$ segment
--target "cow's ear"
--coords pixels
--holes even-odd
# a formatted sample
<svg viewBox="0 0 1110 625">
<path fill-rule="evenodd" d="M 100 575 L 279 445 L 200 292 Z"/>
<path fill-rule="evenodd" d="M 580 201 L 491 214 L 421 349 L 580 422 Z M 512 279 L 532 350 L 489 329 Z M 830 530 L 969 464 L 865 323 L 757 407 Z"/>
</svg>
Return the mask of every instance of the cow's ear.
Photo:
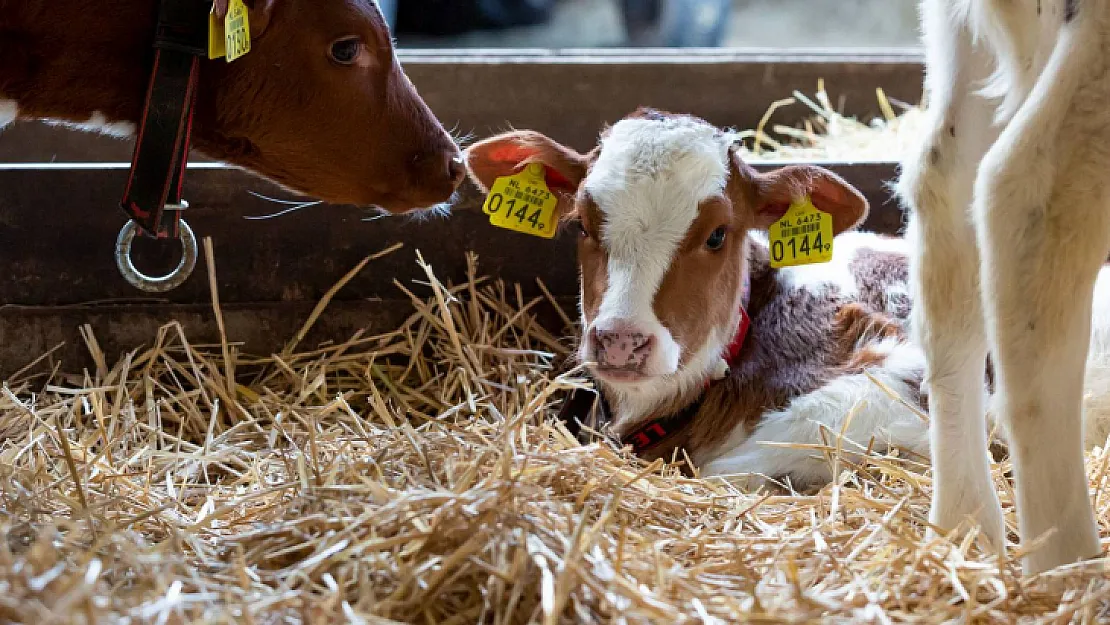
<svg viewBox="0 0 1110 625">
<path fill-rule="evenodd" d="M 759 228 L 767 229 L 785 214 L 793 202 L 808 196 L 815 207 L 832 217 L 834 236 L 859 225 L 866 218 L 869 208 L 866 198 L 856 189 L 840 177 L 828 170 L 815 166 L 788 166 L 768 173 L 755 175 L 756 223 Z"/>
<path fill-rule="evenodd" d="M 541 133 L 530 131 L 512 131 L 478 142 L 465 151 L 465 157 L 470 177 L 486 193 L 498 178 L 511 175 L 520 171 L 529 164 L 536 163 L 543 164 L 547 186 L 553 191 L 563 194 L 575 195 L 588 170 L 588 157 L 549 138 Z"/>
<path fill-rule="evenodd" d="M 272 17 L 273 7 L 275 0 L 243 0 L 247 7 L 252 39 L 260 37 L 268 26 Z M 229 10 L 231 0 L 214 0 L 212 11 L 221 20 L 225 18 Z"/>
</svg>

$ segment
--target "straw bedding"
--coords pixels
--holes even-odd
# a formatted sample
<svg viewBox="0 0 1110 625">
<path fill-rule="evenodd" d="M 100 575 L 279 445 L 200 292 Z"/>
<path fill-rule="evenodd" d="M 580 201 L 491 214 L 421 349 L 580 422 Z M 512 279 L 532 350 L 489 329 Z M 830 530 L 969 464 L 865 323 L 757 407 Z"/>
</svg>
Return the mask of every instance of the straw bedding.
<svg viewBox="0 0 1110 625">
<path fill-rule="evenodd" d="M 561 365 L 571 343 L 539 325 L 536 312 L 553 304 L 548 297 L 526 302 L 516 287 L 481 278 L 476 258 L 468 258 L 471 279 L 460 285 L 443 285 L 416 254 L 429 279 L 424 285 L 397 285 L 412 296 L 413 315 L 396 331 L 311 350 L 296 343 L 268 358 L 242 354 L 229 336 L 217 345 L 193 345 L 177 324 L 169 323 L 144 347 L 111 363 L 86 332 L 96 369 L 77 373 L 22 374 L 7 382 L 0 398 L 0 621 L 25 623 L 84 622 L 623 623 L 738 622 L 1097 622 L 1110 620 L 1110 576 L 1091 564 L 1023 580 L 1016 564 L 981 552 L 971 540 L 925 539 L 931 482 L 928 469 L 898 455 L 843 459 L 835 432 L 812 451 L 837 464 L 839 479 L 816 494 L 746 493 L 725 481 L 684 478 L 673 465 L 642 463 L 604 438 L 580 445 L 552 415 L 564 392 L 586 382 Z M 1097 449 L 1088 464 L 1104 528 L 1110 522 L 1104 485 L 1110 455 Z M 1013 529 L 1012 496 L 1004 463 L 994 466 L 998 488 Z"/>
</svg>

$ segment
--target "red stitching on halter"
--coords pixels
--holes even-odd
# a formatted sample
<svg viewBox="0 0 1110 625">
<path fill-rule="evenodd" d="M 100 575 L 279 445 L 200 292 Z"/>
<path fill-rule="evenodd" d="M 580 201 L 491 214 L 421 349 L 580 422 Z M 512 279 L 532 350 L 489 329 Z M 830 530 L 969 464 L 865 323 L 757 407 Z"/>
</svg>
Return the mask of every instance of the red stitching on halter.
<svg viewBox="0 0 1110 625">
<path fill-rule="evenodd" d="M 179 234 L 181 214 L 179 209 L 166 214 L 167 204 L 182 205 L 182 194 L 197 98 L 201 60 L 207 53 L 209 3 L 192 0 L 160 0 L 153 46 L 153 57 L 129 173 L 120 205 L 130 218 L 139 225 L 143 234 L 159 238 L 176 238 Z"/>
</svg>

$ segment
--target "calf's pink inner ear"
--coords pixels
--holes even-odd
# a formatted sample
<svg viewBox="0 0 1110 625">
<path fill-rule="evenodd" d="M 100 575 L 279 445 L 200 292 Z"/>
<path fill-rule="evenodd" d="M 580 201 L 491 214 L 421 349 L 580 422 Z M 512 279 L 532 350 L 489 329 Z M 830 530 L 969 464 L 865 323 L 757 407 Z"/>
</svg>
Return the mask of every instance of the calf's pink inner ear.
<svg viewBox="0 0 1110 625">
<path fill-rule="evenodd" d="M 859 225 L 866 217 L 869 209 L 867 201 L 860 192 L 834 173 L 816 166 L 790 166 L 764 174 L 758 175 L 757 182 L 759 202 L 758 225 L 766 228 L 782 217 L 794 201 L 808 196 L 815 207 L 832 217 L 834 234 L 838 234 Z"/>
<path fill-rule="evenodd" d="M 499 136 L 477 143 L 466 150 L 465 157 L 471 177 L 483 190 L 488 190 L 498 178 L 512 175 L 519 172 L 529 164 L 536 163 L 543 165 L 547 184 L 551 190 L 566 193 L 575 193 L 585 172 L 585 157 L 537 133 L 523 132 Z"/>
</svg>

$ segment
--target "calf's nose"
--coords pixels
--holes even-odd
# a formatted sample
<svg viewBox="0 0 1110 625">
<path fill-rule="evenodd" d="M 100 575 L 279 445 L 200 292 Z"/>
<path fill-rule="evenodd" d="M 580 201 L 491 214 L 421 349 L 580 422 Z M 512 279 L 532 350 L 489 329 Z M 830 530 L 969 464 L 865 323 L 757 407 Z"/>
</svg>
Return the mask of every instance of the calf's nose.
<svg viewBox="0 0 1110 625">
<path fill-rule="evenodd" d="M 461 153 L 454 143 L 426 151 L 413 157 L 410 163 L 410 170 L 414 182 L 419 186 L 429 189 L 454 192 L 464 180 L 466 173 L 466 166 Z"/>
<path fill-rule="evenodd" d="M 644 367 L 651 353 L 655 338 L 650 334 L 632 326 L 620 326 L 615 328 L 605 329 L 595 329 L 594 333 L 595 355 L 599 366 L 603 368 L 616 368 L 639 371 Z"/>
</svg>

